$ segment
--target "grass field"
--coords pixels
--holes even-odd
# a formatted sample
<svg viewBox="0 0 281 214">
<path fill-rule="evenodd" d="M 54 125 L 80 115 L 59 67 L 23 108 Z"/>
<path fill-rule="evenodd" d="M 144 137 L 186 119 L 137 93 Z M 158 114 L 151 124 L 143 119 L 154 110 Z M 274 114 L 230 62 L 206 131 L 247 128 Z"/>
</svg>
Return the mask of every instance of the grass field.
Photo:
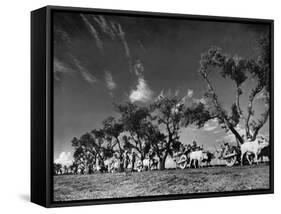
<svg viewBox="0 0 281 214">
<path fill-rule="evenodd" d="M 112 174 L 108 173 L 104 174 L 80 175 L 68 175 L 54 176 L 54 201 L 60 201 L 107 198 L 129 197 L 158 195 L 206 192 L 217 192 L 238 190 L 267 189 L 269 188 L 269 165 L 260 165 L 258 166 L 238 166 L 229 168 L 227 167 L 216 167 L 196 169 L 154 171 L 134 173 L 116 173 Z"/>
</svg>

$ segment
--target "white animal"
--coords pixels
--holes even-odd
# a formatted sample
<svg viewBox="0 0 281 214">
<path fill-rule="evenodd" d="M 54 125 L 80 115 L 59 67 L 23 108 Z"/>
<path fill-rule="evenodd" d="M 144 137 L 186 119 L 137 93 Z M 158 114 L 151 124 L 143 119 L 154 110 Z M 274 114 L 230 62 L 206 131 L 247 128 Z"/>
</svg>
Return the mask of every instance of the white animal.
<svg viewBox="0 0 281 214">
<path fill-rule="evenodd" d="M 109 170 L 107 171 L 112 173 L 116 171 L 117 171 L 120 166 L 120 162 L 117 158 L 113 157 L 106 159 L 104 162 L 105 167 Z"/>
<path fill-rule="evenodd" d="M 147 158 L 146 158 L 142 160 L 140 159 L 139 158 L 136 162 L 136 168 L 138 172 L 145 171 L 143 170 L 148 170 L 150 165 L 149 159 Z"/>
<path fill-rule="evenodd" d="M 248 141 L 243 143 L 241 146 L 241 166 L 243 163 L 243 158 L 245 154 L 249 154 L 250 153 L 254 155 L 254 159 L 257 164 L 258 164 L 258 156 L 263 148 L 269 145 L 269 142 L 266 140 L 257 139 L 253 141 Z"/>
<path fill-rule="evenodd" d="M 194 167 L 195 169 L 196 167 L 196 161 L 198 161 L 198 166 L 199 168 L 202 167 L 202 162 L 205 157 L 205 155 L 202 150 L 198 150 L 200 151 L 194 151 L 190 152 L 189 157 L 190 155 L 190 162 L 189 167 L 191 167 L 192 162 Z"/>
<path fill-rule="evenodd" d="M 136 162 L 136 169 L 138 172 L 142 171 L 151 170 L 155 170 L 159 167 L 156 166 L 158 166 L 158 162 L 159 162 L 158 158 L 154 158 L 150 160 L 149 158 L 145 158 L 145 160 L 144 158 L 142 162 L 141 159 L 138 159 Z"/>
</svg>

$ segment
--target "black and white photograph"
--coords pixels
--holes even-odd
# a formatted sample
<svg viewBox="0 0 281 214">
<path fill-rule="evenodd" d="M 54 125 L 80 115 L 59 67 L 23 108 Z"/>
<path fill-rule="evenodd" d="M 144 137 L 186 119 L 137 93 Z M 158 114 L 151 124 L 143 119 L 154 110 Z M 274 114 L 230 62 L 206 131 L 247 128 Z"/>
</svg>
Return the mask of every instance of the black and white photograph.
<svg viewBox="0 0 281 214">
<path fill-rule="evenodd" d="M 266 23 L 196 18 L 132 14 L 73 11 L 57 11 L 52 12 L 52 76 L 53 94 L 52 197 L 54 202 L 69 202 L 73 201 L 181 195 L 193 195 L 207 193 L 247 192 L 271 189 L 271 164 L 272 159 L 271 118 L 272 67 L 271 62 L 271 25 Z"/>
</svg>

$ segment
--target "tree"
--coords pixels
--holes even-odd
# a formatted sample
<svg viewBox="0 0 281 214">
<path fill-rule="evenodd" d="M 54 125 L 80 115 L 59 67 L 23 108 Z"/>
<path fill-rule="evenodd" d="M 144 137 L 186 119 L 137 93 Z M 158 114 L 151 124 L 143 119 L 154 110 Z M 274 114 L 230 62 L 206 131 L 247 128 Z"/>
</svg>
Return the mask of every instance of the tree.
<svg viewBox="0 0 281 214">
<path fill-rule="evenodd" d="M 270 108 L 269 109 L 270 73 L 270 46 L 268 37 L 264 36 L 259 41 L 260 55 L 256 60 L 243 58 L 235 56 L 230 56 L 222 52 L 221 48 L 214 47 L 210 48 L 207 52 L 202 54 L 200 62 L 200 66 L 199 73 L 207 85 L 208 90 L 205 94 L 205 98 L 211 102 L 205 103 L 198 103 L 186 110 L 185 115 L 187 119 L 185 125 L 196 121 L 198 126 L 201 127 L 210 119 L 217 118 L 219 122 L 226 131 L 231 131 L 236 138 L 238 144 L 243 144 L 244 140 L 243 136 L 237 131 L 237 127 L 240 122 L 244 123 L 246 138 L 251 140 L 255 140 L 259 131 L 268 120 Z M 234 82 L 236 94 L 229 114 L 221 102 L 210 79 L 210 73 L 215 72 L 225 78 L 227 78 Z M 252 78 L 256 83 L 255 87 L 249 93 L 247 106 L 245 107 L 246 111 L 243 111 L 240 100 L 241 96 L 244 92 L 243 86 L 248 78 Z M 265 111 L 261 114 L 259 119 L 254 119 L 254 111 L 253 103 L 259 93 L 263 93 L 265 106 L 266 106 Z"/>
<path fill-rule="evenodd" d="M 124 150 L 122 147 L 122 142 L 119 138 L 123 131 L 123 124 L 119 121 L 117 120 L 113 117 L 109 117 L 103 121 L 103 128 L 102 128 L 105 135 L 105 137 L 110 143 L 111 148 L 114 148 L 116 145 L 118 149 L 120 163 L 124 162 L 123 161 L 123 154 Z M 123 171 L 123 164 L 120 164 L 121 171 Z"/>
<path fill-rule="evenodd" d="M 89 133 L 85 133 L 87 134 L 83 134 L 78 140 L 75 136 L 72 141 L 72 145 L 74 148 L 74 155 L 73 153 L 74 161 L 74 165 L 77 166 L 83 166 L 83 173 L 91 173 L 92 171 L 93 165 L 95 162 L 96 157 L 98 153 L 97 147 L 98 148 L 99 147 L 94 136 Z"/>
<path fill-rule="evenodd" d="M 167 144 L 166 138 L 167 136 L 163 133 L 161 133 L 157 125 L 153 125 L 151 124 L 147 129 L 147 137 L 149 144 L 150 148 L 152 148 L 152 150 L 156 155 L 159 159 L 160 165 L 160 170 L 164 170 L 165 168 L 165 162 L 168 154 L 171 152 L 170 149 Z"/>
<path fill-rule="evenodd" d="M 54 174 L 57 175 L 62 173 L 62 164 L 58 163 L 54 163 L 53 166 Z"/>
<path fill-rule="evenodd" d="M 95 136 L 97 144 L 96 148 L 95 148 L 98 158 L 103 159 L 104 157 L 104 159 L 112 157 L 114 153 L 114 148 L 116 144 L 112 142 L 112 138 L 107 136 L 105 130 L 101 129 L 94 129 L 92 132 L 93 135 Z"/>
<path fill-rule="evenodd" d="M 160 168 L 162 171 L 165 167 L 165 162 L 168 154 L 172 154 L 173 149 L 177 147 L 178 144 L 180 144 L 179 139 L 179 134 L 181 125 L 181 121 L 184 113 L 184 103 L 177 97 L 173 98 L 163 97 L 154 102 L 151 107 L 153 112 L 152 116 L 152 120 L 157 122 L 154 126 L 150 126 L 150 139 L 153 145 L 160 160 Z M 158 129 L 155 125 L 159 126 Z"/>
<path fill-rule="evenodd" d="M 149 142 L 147 139 L 147 128 L 150 124 L 151 122 L 149 121 L 150 115 L 149 109 L 146 107 L 140 107 L 134 104 L 129 103 L 125 103 L 127 104 L 117 106 L 118 110 L 121 114 L 121 120 L 123 125 L 124 131 L 128 134 L 124 136 L 123 137 L 124 147 L 130 149 L 135 149 L 140 155 L 141 160 L 143 160 L 145 156 L 149 149 Z"/>
</svg>

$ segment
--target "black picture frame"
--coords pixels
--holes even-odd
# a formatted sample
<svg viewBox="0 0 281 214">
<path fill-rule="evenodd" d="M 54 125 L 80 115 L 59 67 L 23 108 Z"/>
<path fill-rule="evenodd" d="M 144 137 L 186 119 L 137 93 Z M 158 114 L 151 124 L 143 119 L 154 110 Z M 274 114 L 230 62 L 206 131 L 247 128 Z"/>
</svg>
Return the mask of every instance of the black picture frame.
<svg viewBox="0 0 281 214">
<path fill-rule="evenodd" d="M 47 207 L 77 206 L 84 205 L 110 204 L 117 203 L 140 202 L 151 201 L 184 199 L 234 196 L 249 195 L 274 193 L 274 66 L 274 20 L 241 18 L 191 15 L 150 12 L 124 11 L 120 10 L 96 9 L 71 7 L 51 6 L 47 6 L 31 12 L 31 202 Z M 93 200 L 85 200 L 62 202 L 55 202 L 52 197 L 53 185 L 52 169 L 53 153 L 53 94 L 53 74 L 52 70 L 53 56 L 52 14 L 59 11 L 77 13 L 91 13 L 113 15 L 140 16 L 153 17 L 164 17 L 172 19 L 179 19 L 198 20 L 219 22 L 256 23 L 268 25 L 270 29 L 271 57 L 271 69 L 270 77 L 271 81 L 270 88 L 270 130 L 271 142 L 270 146 L 271 152 L 270 177 L 270 188 L 263 190 L 237 191 L 227 192 L 216 192 L 179 195 L 152 196 L 129 198 L 101 199 Z"/>
</svg>

